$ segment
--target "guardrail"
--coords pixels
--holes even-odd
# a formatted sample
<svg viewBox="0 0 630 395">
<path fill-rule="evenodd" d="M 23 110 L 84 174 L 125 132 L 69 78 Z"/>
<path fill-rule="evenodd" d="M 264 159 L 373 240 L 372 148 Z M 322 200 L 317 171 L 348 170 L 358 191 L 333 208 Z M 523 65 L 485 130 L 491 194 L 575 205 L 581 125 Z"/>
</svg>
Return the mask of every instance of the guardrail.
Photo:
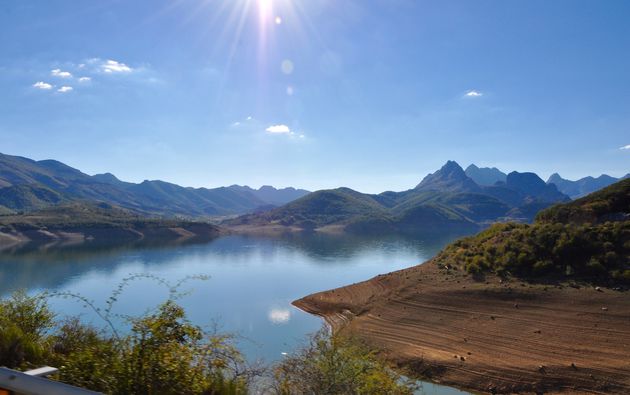
<svg viewBox="0 0 630 395">
<path fill-rule="evenodd" d="M 0 395 L 96 395 L 100 393 L 73 386 L 44 378 L 47 376 L 56 373 L 58 369 L 46 366 L 40 368 L 28 371 L 22 372 L 3 367 L 0 367 Z"/>
</svg>

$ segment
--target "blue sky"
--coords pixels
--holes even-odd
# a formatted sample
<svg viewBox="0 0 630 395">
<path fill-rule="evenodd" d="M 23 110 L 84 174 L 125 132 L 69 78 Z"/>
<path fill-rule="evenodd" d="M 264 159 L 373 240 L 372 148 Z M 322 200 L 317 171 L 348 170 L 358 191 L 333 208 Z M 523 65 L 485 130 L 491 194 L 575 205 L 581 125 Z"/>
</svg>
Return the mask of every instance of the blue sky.
<svg viewBox="0 0 630 395">
<path fill-rule="evenodd" d="M 407 189 L 451 158 L 460 163 L 539 173 L 544 178 L 556 171 L 568 179 L 605 173 L 617 176 L 630 172 L 630 1 L 563 1 L 267 0 L 8 0 L 0 2 L 0 152 L 41 159 L 54 158 L 91 174 L 109 171 L 126 180 L 161 179 L 188 186 L 217 186 L 234 184 L 292 186 L 314 189 L 347 186 L 366 192 Z"/>
</svg>

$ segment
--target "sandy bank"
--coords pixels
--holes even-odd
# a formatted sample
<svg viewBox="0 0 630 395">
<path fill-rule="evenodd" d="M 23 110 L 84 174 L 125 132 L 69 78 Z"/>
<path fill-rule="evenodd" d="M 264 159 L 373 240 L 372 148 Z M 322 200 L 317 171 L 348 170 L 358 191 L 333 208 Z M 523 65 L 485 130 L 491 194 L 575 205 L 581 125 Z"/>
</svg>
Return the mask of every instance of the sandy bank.
<svg viewBox="0 0 630 395">
<path fill-rule="evenodd" d="M 423 265 L 376 277 L 365 282 L 311 295 L 294 302 L 296 306 L 308 312 L 322 316 L 335 330 L 350 331 L 382 350 L 390 360 L 436 382 L 485 393 L 601 393 L 630 394 L 630 292 L 581 286 L 530 284 L 517 280 L 503 281 L 495 277 L 488 277 L 482 281 L 475 281 L 468 275 L 439 268 L 430 261 Z"/>
</svg>

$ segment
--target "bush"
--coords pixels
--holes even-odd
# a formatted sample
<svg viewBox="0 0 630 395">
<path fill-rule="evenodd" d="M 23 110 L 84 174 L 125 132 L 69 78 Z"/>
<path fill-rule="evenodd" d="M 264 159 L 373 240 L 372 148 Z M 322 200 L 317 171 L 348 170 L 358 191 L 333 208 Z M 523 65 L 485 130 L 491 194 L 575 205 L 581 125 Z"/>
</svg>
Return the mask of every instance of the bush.
<svg viewBox="0 0 630 395">
<path fill-rule="evenodd" d="M 24 369 L 44 365 L 51 365 L 60 368 L 59 379 L 64 382 L 81 387 L 112 394 L 246 394 L 250 379 L 258 372 L 248 367 L 234 344 L 232 336 L 213 333 L 209 334 L 187 321 L 184 310 L 171 299 L 158 307 L 154 313 L 131 320 L 131 329 L 129 335 L 120 337 L 114 333 L 108 334 L 93 327 L 83 324 L 75 318 L 57 322 L 43 297 L 31 297 L 22 292 L 17 292 L 7 299 L 0 301 L 0 365 L 18 369 Z"/>
<path fill-rule="evenodd" d="M 43 299 L 27 296 L 25 292 L 20 291 L 13 294 L 10 298 L 0 301 L 0 366 L 5 366 L 11 368 L 29 368 L 44 361 L 48 345 L 48 339 L 46 334 L 54 325 L 54 316 Z"/>
<path fill-rule="evenodd" d="M 356 340 L 340 335 L 329 335 L 327 331 L 323 329 L 312 336 L 308 344 L 296 353 L 287 357 L 274 368 L 274 391 L 278 394 L 331 394 L 412 394 L 415 387 L 411 382 L 403 381 L 401 376 L 392 370 L 373 352 Z"/>
</svg>

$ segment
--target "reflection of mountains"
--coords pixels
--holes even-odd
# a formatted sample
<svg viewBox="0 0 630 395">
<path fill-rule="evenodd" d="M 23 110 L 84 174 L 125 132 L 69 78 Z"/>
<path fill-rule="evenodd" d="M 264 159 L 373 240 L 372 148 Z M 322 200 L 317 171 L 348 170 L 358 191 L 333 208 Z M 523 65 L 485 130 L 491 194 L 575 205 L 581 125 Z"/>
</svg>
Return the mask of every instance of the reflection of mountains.
<svg viewBox="0 0 630 395">
<path fill-rule="evenodd" d="M 0 294 L 4 294 L 20 288 L 29 289 L 57 289 L 69 281 L 93 271 L 112 273 L 122 265 L 136 263 L 157 267 L 190 257 L 206 257 L 212 263 L 212 256 L 222 258 L 217 260 L 222 264 L 246 262 L 254 255 L 269 257 L 270 261 L 279 250 L 293 250 L 303 254 L 318 264 L 328 264 L 348 259 L 370 250 L 397 251 L 401 249 L 410 250 L 421 258 L 427 258 L 436 254 L 441 248 L 462 234 L 425 235 L 414 237 L 391 236 L 377 237 L 367 237 L 311 233 L 293 233 L 275 237 L 247 236 L 226 236 L 204 243 L 186 242 L 182 243 L 148 242 L 139 242 L 124 244 L 107 244 L 87 243 L 75 245 L 30 245 L 0 251 Z M 409 261 L 410 265 L 418 263 Z"/>
<path fill-rule="evenodd" d="M 445 245 L 458 238 L 470 234 L 463 232 L 448 232 L 437 234 L 418 234 L 413 236 L 403 235 L 362 236 L 347 234 L 311 233 L 298 232 L 290 233 L 277 237 L 266 237 L 276 248 L 278 244 L 296 249 L 313 259 L 319 261 L 323 264 L 333 262 L 337 259 L 349 259 L 366 251 L 378 249 L 385 251 L 394 251 L 398 249 L 410 250 L 420 257 L 431 257 L 438 253 Z M 243 237 L 246 238 L 262 240 L 260 237 Z M 410 265 L 418 262 L 410 262 Z"/>
<path fill-rule="evenodd" d="M 115 271 L 118 266 L 140 256 L 150 256 L 150 260 L 144 260 L 141 262 L 159 265 L 169 263 L 181 249 L 191 245 L 212 242 L 195 240 L 172 241 L 153 240 L 149 241 L 98 243 L 96 242 L 76 244 L 72 245 L 35 243 L 23 244 L 0 250 L 0 295 L 18 289 L 55 289 L 62 286 L 66 282 L 93 270 L 109 273 Z"/>
</svg>

